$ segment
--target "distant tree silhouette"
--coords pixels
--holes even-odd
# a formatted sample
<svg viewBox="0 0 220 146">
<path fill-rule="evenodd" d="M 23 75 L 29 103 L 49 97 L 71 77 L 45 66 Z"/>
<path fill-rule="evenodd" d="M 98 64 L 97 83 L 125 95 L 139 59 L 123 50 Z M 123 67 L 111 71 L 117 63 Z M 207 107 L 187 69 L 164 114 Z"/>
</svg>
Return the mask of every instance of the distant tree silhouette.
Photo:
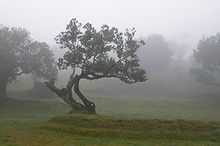
<svg viewBox="0 0 220 146">
<path fill-rule="evenodd" d="M 143 58 L 143 65 L 149 70 L 153 72 L 159 72 L 167 68 L 172 60 L 173 53 L 169 46 L 168 42 L 165 39 L 162 35 L 158 34 L 153 34 L 149 36 L 145 41 L 147 45 L 144 46 L 143 49 L 140 50 L 140 58 Z"/>
<path fill-rule="evenodd" d="M 146 81 L 146 76 L 144 70 L 140 68 L 139 61 L 136 52 L 139 47 L 145 43 L 142 41 L 138 41 L 134 39 L 135 29 L 127 30 L 123 33 L 118 31 L 118 29 L 114 27 L 110 27 L 107 25 L 103 25 L 100 30 L 96 30 L 89 22 L 83 25 L 78 21 L 76 19 L 72 19 L 67 26 L 65 31 L 60 33 L 55 39 L 57 43 L 63 48 L 67 49 L 63 57 L 58 60 L 58 65 L 60 69 L 66 69 L 70 67 L 72 71 L 68 82 L 65 88 L 61 89 L 56 88 L 54 81 L 46 82 L 47 86 L 59 96 L 75 110 L 85 111 L 91 113 L 96 113 L 96 105 L 91 101 L 85 97 L 79 88 L 79 84 L 82 79 L 91 80 L 106 78 L 117 78 L 124 82 L 129 84 L 138 82 L 142 82 Z M 82 103 L 73 98 L 72 91 L 74 91 L 78 96 L 81 99 Z"/>
<path fill-rule="evenodd" d="M 52 80 L 57 78 L 58 72 L 56 64 L 54 59 L 54 55 L 52 51 L 48 49 L 50 48 L 48 47 L 49 48 L 40 49 L 38 53 L 38 60 L 43 59 L 44 57 L 44 62 L 42 62 L 44 66 L 45 71 L 39 71 L 43 69 L 42 67 L 36 68 L 38 69 L 37 71 L 35 70 L 32 74 L 33 83 L 33 87 L 31 91 L 31 93 L 34 95 L 32 96 L 44 98 L 51 97 L 55 96 L 54 95 L 45 85 L 43 82 L 45 79 L 49 81 L 49 80 L 53 79 Z"/>
<path fill-rule="evenodd" d="M 195 60 L 198 64 L 198 66 L 193 68 L 191 71 L 195 76 L 198 81 L 209 85 L 220 86 L 220 33 L 219 33 L 215 35 L 207 38 L 203 38 L 203 39 L 199 41 L 198 46 L 196 51 L 195 49 L 193 55 L 195 59 Z"/>
<path fill-rule="evenodd" d="M 1 27 L 0 30 L 0 99 L 6 98 L 7 96 L 7 84 L 14 80 L 19 76 L 23 74 L 27 74 L 32 73 L 39 77 L 47 79 L 50 79 L 51 77 L 55 78 L 57 73 L 57 70 L 53 60 L 51 52 L 49 49 L 49 47 L 46 43 L 42 42 L 37 42 L 30 38 L 30 34 L 25 29 L 21 28 L 15 28 Z"/>
</svg>

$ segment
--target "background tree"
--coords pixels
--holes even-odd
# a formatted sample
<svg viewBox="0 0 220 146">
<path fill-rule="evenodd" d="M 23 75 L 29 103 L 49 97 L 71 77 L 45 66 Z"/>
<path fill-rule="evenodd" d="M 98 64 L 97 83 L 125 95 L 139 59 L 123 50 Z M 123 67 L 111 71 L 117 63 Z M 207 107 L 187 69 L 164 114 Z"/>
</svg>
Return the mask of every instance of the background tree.
<svg viewBox="0 0 220 146">
<path fill-rule="evenodd" d="M 145 41 L 147 45 L 144 46 L 143 49 L 140 50 L 140 58 L 144 61 L 142 62 L 144 67 L 153 72 L 159 72 L 165 69 L 167 69 L 172 60 L 173 53 L 171 49 L 170 48 L 169 44 L 163 36 L 159 34 L 153 34 L 148 37 L 147 38 Z"/>
<path fill-rule="evenodd" d="M 81 110 L 86 111 L 91 113 L 95 113 L 95 103 L 86 98 L 82 93 L 79 88 L 79 84 L 82 79 L 90 80 L 94 80 L 104 78 L 117 78 L 126 83 L 130 83 L 142 82 L 146 81 L 146 76 L 144 70 L 140 68 L 139 62 L 138 58 L 136 54 L 137 49 L 145 42 L 141 41 L 134 40 L 135 29 L 128 30 L 128 28 L 125 33 L 119 32 L 117 28 L 103 25 L 98 32 L 90 23 L 83 25 L 75 19 L 72 19 L 67 26 L 65 31 L 60 33 L 56 38 L 56 42 L 63 48 L 67 49 L 63 57 L 58 60 L 58 65 L 60 69 L 66 69 L 70 67 L 72 71 L 69 81 L 66 86 L 66 88 L 60 89 L 54 86 L 54 81 L 46 82 L 47 86 L 59 96 L 75 110 Z M 77 100 L 73 98 L 72 89 L 78 96 L 82 102 L 77 102 Z"/>
<path fill-rule="evenodd" d="M 173 63 L 174 49 L 170 49 L 173 47 L 171 43 L 167 41 L 167 39 L 161 34 L 152 34 L 150 35 L 144 39 L 146 43 L 146 45 L 141 48 L 138 52 L 138 54 L 141 60 L 141 65 L 146 69 L 148 74 L 148 78 L 150 78 L 149 83 L 145 84 L 137 89 L 140 95 L 141 92 L 143 94 L 138 96 L 150 97 L 154 97 L 156 98 L 161 96 L 162 97 L 167 97 L 174 96 L 173 92 L 174 94 L 173 88 L 176 88 L 176 85 L 173 84 L 175 81 L 176 72 L 173 71 Z M 169 86 L 165 85 L 169 82 Z M 135 93 L 135 89 L 134 91 L 130 91 L 132 92 Z"/>
<path fill-rule="evenodd" d="M 47 53 L 41 53 L 46 51 L 47 50 L 48 52 L 49 48 L 49 47 L 46 43 L 42 42 L 38 42 L 31 39 L 29 34 L 25 29 L 21 28 L 14 28 L 4 27 L 0 28 L 0 69 L 0 97 L 1 99 L 7 97 L 7 87 L 8 83 L 14 80 L 20 75 L 24 74 L 33 73 L 39 77 L 48 79 L 49 76 L 53 76 L 57 73 L 55 65 L 52 61 L 51 58 L 48 58 L 48 54 L 44 55 Z"/>
<path fill-rule="evenodd" d="M 220 35 L 219 33 L 215 35 L 207 38 L 202 38 L 204 39 L 200 40 L 198 45 L 197 50 L 194 51 L 193 55 L 197 64 L 198 62 L 197 67 L 194 67 L 191 71 L 195 76 L 198 81 L 204 83 L 208 85 L 220 86 L 220 43 Z"/>
<path fill-rule="evenodd" d="M 33 71 L 32 75 L 33 83 L 33 87 L 31 91 L 31 94 L 33 94 L 33 96 L 42 97 L 53 97 L 54 95 L 45 85 L 43 82 L 45 79 L 49 81 L 57 78 L 58 72 L 56 64 L 54 59 L 54 55 L 52 51 L 48 48 L 50 47 L 41 47 L 38 52 L 35 56 L 37 59 L 35 60 L 41 61 L 39 60 L 43 59 L 43 62 L 39 62 L 39 67 L 35 68 L 37 69 Z"/>
</svg>

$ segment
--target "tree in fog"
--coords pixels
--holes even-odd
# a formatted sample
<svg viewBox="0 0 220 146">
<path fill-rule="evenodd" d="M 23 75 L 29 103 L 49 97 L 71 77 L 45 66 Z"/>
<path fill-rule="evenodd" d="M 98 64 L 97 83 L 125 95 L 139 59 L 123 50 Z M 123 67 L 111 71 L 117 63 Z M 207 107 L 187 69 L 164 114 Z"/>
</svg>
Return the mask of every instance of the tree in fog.
<svg viewBox="0 0 220 146">
<path fill-rule="evenodd" d="M 55 78 L 57 71 L 56 67 L 53 60 L 51 52 L 49 49 L 49 47 L 46 43 L 42 42 L 34 41 L 34 40 L 30 38 L 30 34 L 25 29 L 21 28 L 14 28 L 4 27 L 0 28 L 0 69 L 0 95 L 1 99 L 7 97 L 7 84 L 14 80 L 19 76 L 23 74 L 27 74 L 31 73 L 39 77 L 39 78 L 43 78 L 50 79 L 51 77 Z"/>
<path fill-rule="evenodd" d="M 198 45 L 197 50 L 194 51 L 193 55 L 195 59 L 195 60 L 198 64 L 197 67 L 195 67 L 191 70 L 192 72 L 195 76 L 197 80 L 201 82 L 209 85 L 220 86 L 220 33 L 219 33 L 215 35 L 207 38 L 203 38 L 203 39 L 199 41 Z"/>
<path fill-rule="evenodd" d="M 168 43 L 162 35 L 158 34 L 152 34 L 145 40 L 146 44 L 143 48 L 140 53 L 140 57 L 143 58 L 143 65 L 150 70 L 154 72 L 157 72 L 167 68 L 168 65 L 170 64 L 173 53 L 169 47 L 169 45 Z"/>
<path fill-rule="evenodd" d="M 49 90 L 48 89 L 42 81 L 46 79 L 47 80 L 56 79 L 57 77 L 58 71 L 55 63 L 54 56 L 53 52 L 48 47 L 46 48 L 40 48 L 37 54 L 39 60 L 44 58 L 44 61 L 42 62 L 45 67 L 45 71 L 39 71 L 43 69 L 42 67 L 36 68 L 39 70 L 35 70 L 32 74 L 33 83 L 33 87 L 31 91 L 31 92 L 34 96 L 41 97 L 49 96 L 52 97 L 53 95 L 51 91 Z"/>
<path fill-rule="evenodd" d="M 96 108 L 95 103 L 91 101 L 86 97 L 82 93 L 79 88 L 80 81 L 83 79 L 88 80 L 95 80 L 105 78 L 117 78 L 124 82 L 129 84 L 146 81 L 146 76 L 144 70 L 140 68 L 139 61 L 136 52 L 139 47 L 145 43 L 142 41 L 138 41 L 134 39 L 135 33 L 135 29 L 127 29 L 124 33 L 120 32 L 117 28 L 113 27 L 109 27 L 108 25 L 103 25 L 100 30 L 96 30 L 90 23 L 83 25 L 75 19 L 72 19 L 67 26 L 65 31 L 60 33 L 56 38 L 56 42 L 63 48 L 67 49 L 63 57 L 58 60 L 58 65 L 60 69 L 64 69 L 71 68 L 72 72 L 70 76 L 69 80 L 65 88 L 59 89 L 55 86 L 54 81 L 46 82 L 47 86 L 59 96 L 75 110 L 85 111 L 91 113 L 95 113 Z M 72 91 L 74 91 L 82 102 L 78 102 L 74 97 L 73 99 Z"/>
</svg>

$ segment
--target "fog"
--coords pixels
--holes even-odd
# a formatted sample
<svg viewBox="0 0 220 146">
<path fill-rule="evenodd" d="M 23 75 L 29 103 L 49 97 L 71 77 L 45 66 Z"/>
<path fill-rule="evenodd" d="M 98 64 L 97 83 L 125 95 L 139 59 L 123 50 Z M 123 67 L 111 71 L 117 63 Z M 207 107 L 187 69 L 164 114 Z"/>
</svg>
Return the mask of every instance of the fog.
<svg viewBox="0 0 220 146">
<path fill-rule="evenodd" d="M 97 28 L 104 24 L 117 27 L 122 31 L 128 28 L 135 27 L 137 32 L 137 37 L 146 40 L 146 46 L 140 49 L 139 54 L 142 66 L 146 69 L 149 80 L 145 83 L 138 84 L 134 86 L 126 85 L 115 80 L 107 81 L 105 80 L 93 82 L 94 81 L 84 82 L 86 90 L 100 96 L 138 96 L 142 97 L 147 96 L 180 96 L 182 97 L 187 96 L 191 97 L 203 94 L 209 94 L 208 91 L 218 95 L 216 87 L 211 87 L 196 81 L 190 71 L 193 65 L 192 52 L 196 49 L 200 39 L 213 35 L 220 31 L 220 0 L 165 0 L 135 0 L 137 1 L 127 0 L 64 0 L 60 1 L 56 0 L 0 0 L 0 24 L 11 27 L 16 26 L 23 27 L 30 31 L 33 38 L 40 41 L 46 41 L 52 48 L 55 52 L 56 56 L 60 56 L 62 52 L 55 43 L 54 38 L 58 33 L 64 30 L 66 25 L 73 16 L 83 23 L 90 22 Z M 164 51 L 163 46 L 159 46 L 158 50 L 148 48 L 148 38 L 153 34 L 158 34 L 163 36 L 166 46 Z M 25 88 L 26 81 L 24 83 L 23 78 L 19 78 L 17 82 L 12 84 L 11 88 L 16 89 L 20 83 Z M 62 83 L 64 79 L 64 75 L 60 73 L 59 77 Z M 168 56 L 164 55 L 168 52 Z M 31 83 L 28 83 L 29 88 Z"/>
<path fill-rule="evenodd" d="M 36 1 L 32 0 L 1 0 L 0 5 L 1 7 L 0 11 L 1 23 L 8 26 L 21 26 L 26 28 L 31 31 L 34 38 L 46 41 L 50 43 L 54 43 L 53 39 L 55 35 L 64 29 L 70 18 L 75 17 L 83 22 L 90 22 L 98 27 L 103 24 L 107 24 L 119 27 L 121 30 L 129 27 L 136 27 L 139 36 L 145 36 L 152 33 L 158 33 L 162 34 L 169 39 L 176 39 L 182 41 L 189 41 L 195 43 L 201 36 L 215 33 L 219 31 L 219 21 L 218 16 L 220 13 L 219 4 L 219 0 L 186 0 L 182 1 L 178 0 L 139 0 L 135 1 L 127 0 L 95 0 L 91 1 L 87 0 L 64 0 L 60 1 L 56 0 L 46 0 L 48 1 L 40 0 Z"/>
</svg>

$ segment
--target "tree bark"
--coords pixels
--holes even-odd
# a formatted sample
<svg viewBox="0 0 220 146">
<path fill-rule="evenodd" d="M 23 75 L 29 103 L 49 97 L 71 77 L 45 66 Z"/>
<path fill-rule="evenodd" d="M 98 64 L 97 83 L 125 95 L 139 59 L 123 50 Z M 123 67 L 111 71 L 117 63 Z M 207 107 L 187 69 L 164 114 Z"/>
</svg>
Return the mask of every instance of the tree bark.
<svg viewBox="0 0 220 146">
<path fill-rule="evenodd" d="M 81 80 L 80 76 L 76 76 L 75 80 L 74 89 L 75 92 L 84 104 L 86 108 L 87 112 L 92 113 L 96 113 L 96 107 L 95 103 L 94 103 L 86 98 L 82 93 L 79 88 L 80 78 Z"/>
<path fill-rule="evenodd" d="M 84 106 L 76 101 L 77 100 L 74 100 L 71 93 L 68 92 L 70 92 L 69 90 L 65 88 L 61 89 L 58 89 L 55 85 L 48 82 L 45 82 L 46 86 L 52 91 L 59 97 L 67 104 L 70 106 L 73 111 L 86 111 Z"/>
<path fill-rule="evenodd" d="M 0 80 L 0 100 L 3 100 L 7 98 L 7 81 L 3 80 Z"/>
<path fill-rule="evenodd" d="M 79 88 L 79 84 L 81 77 L 82 76 L 77 75 L 75 76 L 71 76 L 69 82 L 67 84 L 66 88 L 60 89 L 59 89 L 56 87 L 54 82 L 45 82 L 46 86 L 52 91 L 58 95 L 58 97 L 59 97 L 72 108 L 73 112 L 74 111 L 86 112 L 95 114 L 96 112 L 96 106 L 93 102 L 88 100 L 82 93 Z M 74 91 L 80 99 L 83 102 L 81 103 L 77 102 L 73 97 L 72 92 L 73 88 L 74 90 Z"/>
</svg>

